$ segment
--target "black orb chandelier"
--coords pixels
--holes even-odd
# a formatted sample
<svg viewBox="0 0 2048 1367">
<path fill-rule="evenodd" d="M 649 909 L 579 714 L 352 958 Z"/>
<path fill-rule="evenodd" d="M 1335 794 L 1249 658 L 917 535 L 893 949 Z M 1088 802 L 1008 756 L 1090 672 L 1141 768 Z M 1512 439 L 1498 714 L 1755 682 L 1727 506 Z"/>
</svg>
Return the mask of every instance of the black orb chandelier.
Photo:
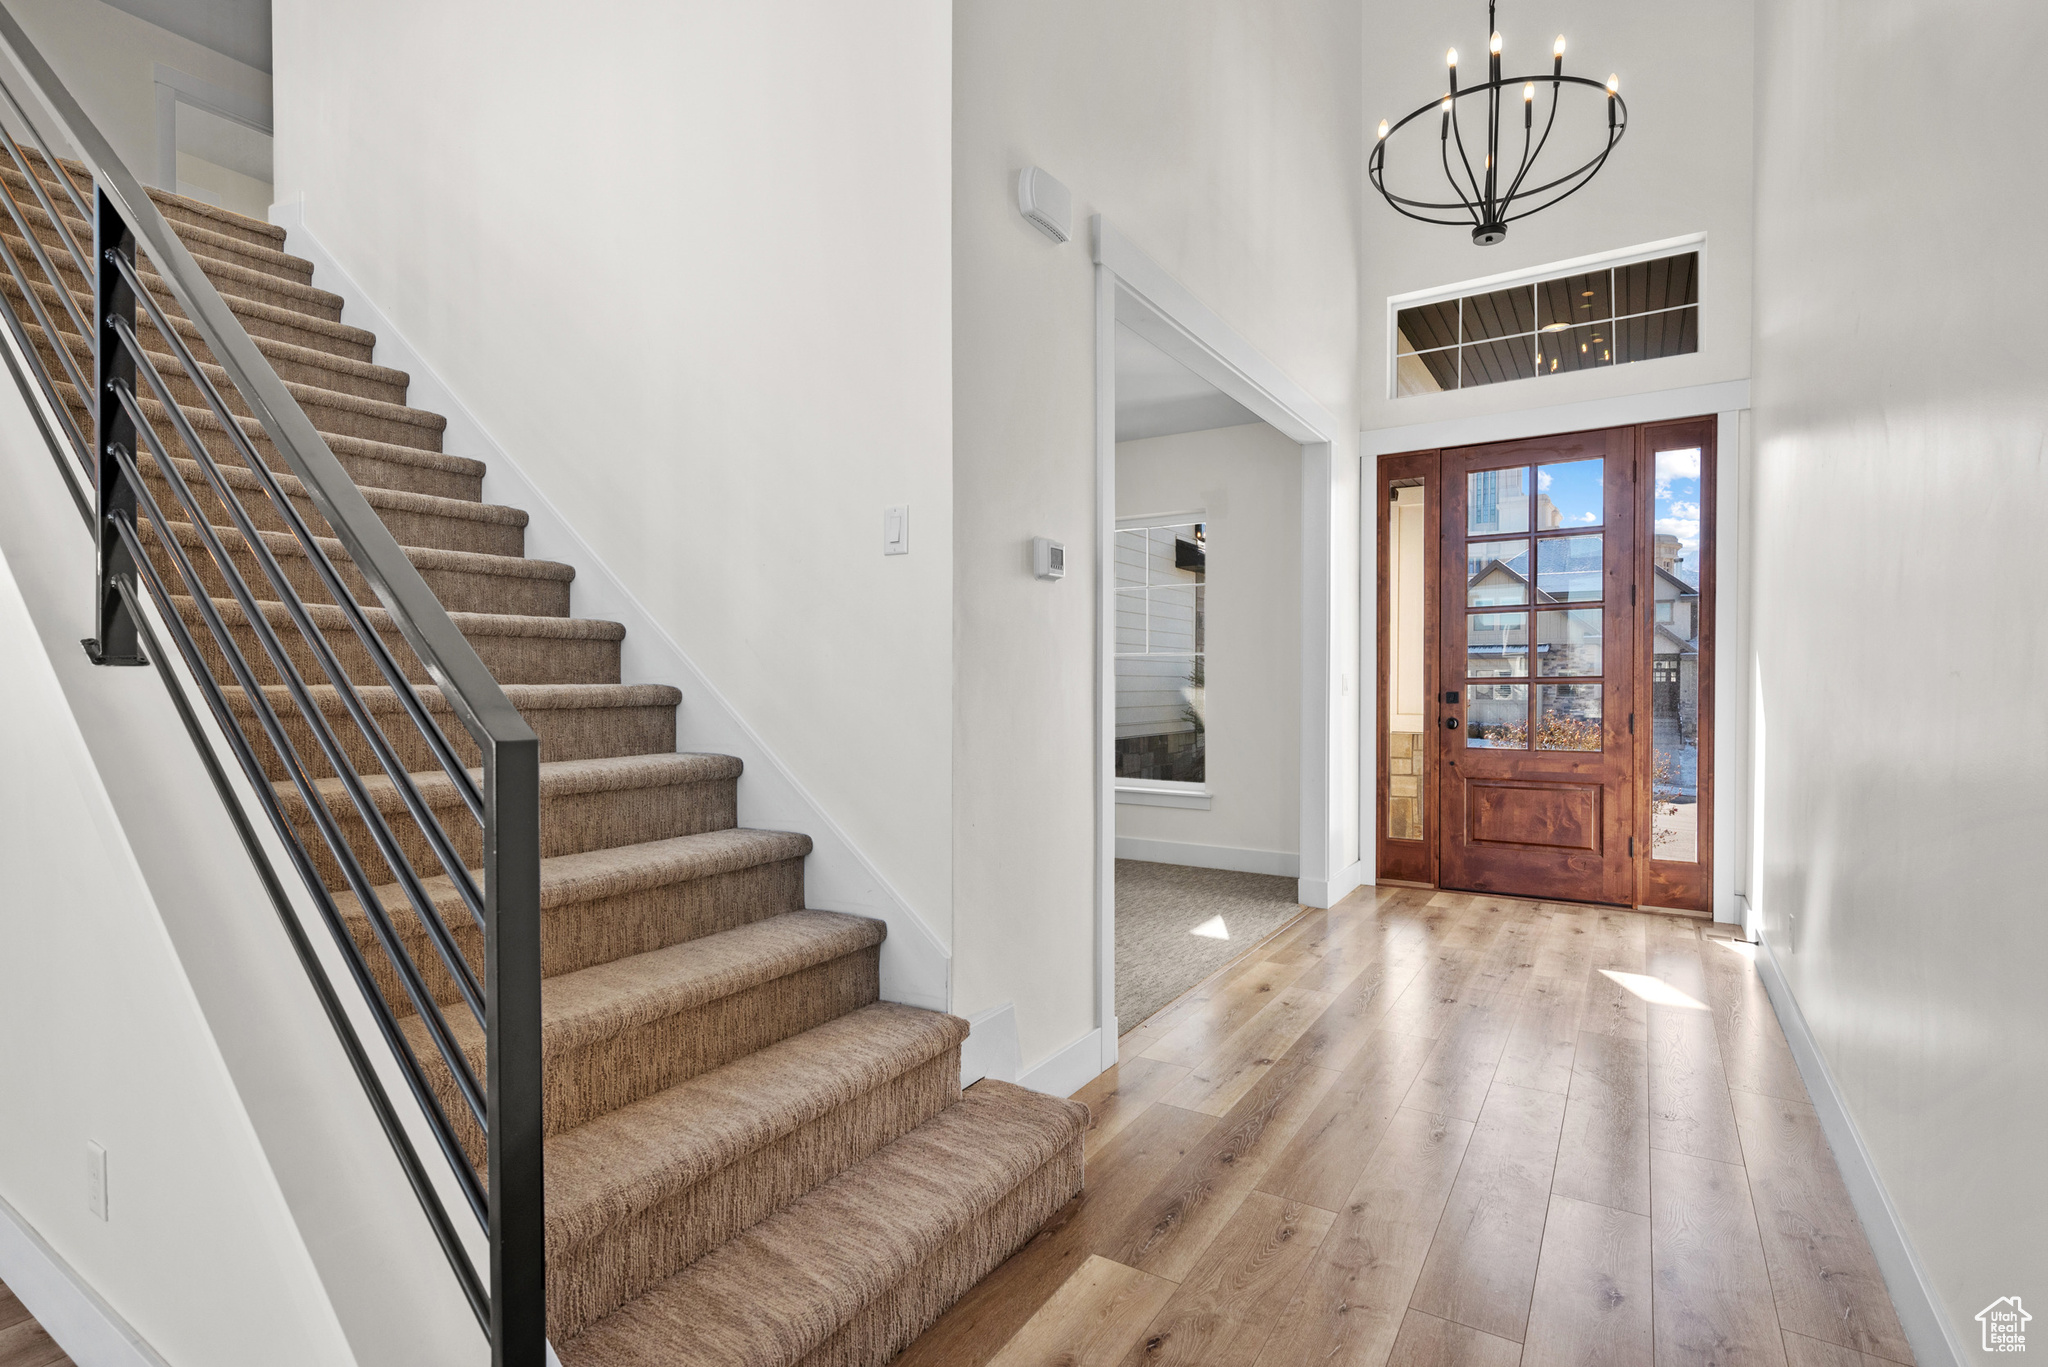
<svg viewBox="0 0 2048 1367">
<path fill-rule="evenodd" d="M 1423 222 L 1470 227 L 1473 243 L 1488 246 L 1504 240 L 1509 223 L 1555 205 L 1584 186 L 1598 173 L 1627 128 L 1627 107 L 1618 94 L 1618 78 L 1610 74 L 1606 82 L 1564 74 L 1565 37 L 1559 35 L 1553 49 L 1553 71 L 1545 76 L 1502 76 L 1502 38 L 1494 22 L 1496 0 L 1489 0 L 1489 67 L 1486 81 L 1459 88 L 1457 49 L 1447 52 L 1450 92 L 1392 124 L 1382 120 L 1367 169 L 1374 186 L 1398 212 Z M 1560 92 L 1567 83 L 1605 91 L 1607 110 L 1607 137 L 1599 153 L 1570 172 L 1538 184 L 1527 184 L 1556 124 Z M 1387 148 L 1396 133 L 1434 111 L 1440 115 L 1440 163 L 1456 200 L 1432 201 L 1395 194 L 1385 183 Z M 1523 133 L 1519 162 L 1511 178 L 1504 175 L 1501 151 L 1505 94 L 1520 83 Z M 1484 162 L 1476 169 L 1462 135 L 1458 104 L 1466 98 L 1485 102 L 1486 135 L 1478 150 Z M 1540 138 L 1532 128 L 1539 83 L 1550 84 L 1549 111 Z"/>
</svg>

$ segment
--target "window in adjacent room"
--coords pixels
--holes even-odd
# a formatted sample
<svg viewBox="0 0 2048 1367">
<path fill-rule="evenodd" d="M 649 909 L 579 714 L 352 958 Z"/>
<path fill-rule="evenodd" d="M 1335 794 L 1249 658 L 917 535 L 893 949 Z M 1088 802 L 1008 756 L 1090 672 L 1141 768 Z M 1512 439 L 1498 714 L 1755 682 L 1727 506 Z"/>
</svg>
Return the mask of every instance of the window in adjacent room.
<svg viewBox="0 0 2048 1367">
<path fill-rule="evenodd" d="M 1398 395 L 1435 392 L 1578 371 L 1697 352 L 1699 325 L 1699 252 L 1694 250 L 1400 307 L 1396 312 L 1396 391 Z"/>
<path fill-rule="evenodd" d="M 1115 744 L 1116 782 L 1201 785 L 1205 779 L 1205 594 L 1207 527 L 1197 514 L 1173 519 L 1121 523 L 1117 532 L 1115 670 L 1117 690 Z"/>
</svg>

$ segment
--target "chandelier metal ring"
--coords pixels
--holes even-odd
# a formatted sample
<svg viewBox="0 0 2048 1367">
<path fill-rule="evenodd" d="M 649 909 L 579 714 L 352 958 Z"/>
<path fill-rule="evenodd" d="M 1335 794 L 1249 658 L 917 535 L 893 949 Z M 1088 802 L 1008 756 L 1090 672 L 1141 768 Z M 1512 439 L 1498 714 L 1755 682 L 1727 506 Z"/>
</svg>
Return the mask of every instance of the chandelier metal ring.
<svg viewBox="0 0 2048 1367">
<path fill-rule="evenodd" d="M 1492 25 L 1495 4 L 1489 2 L 1489 72 L 1485 81 L 1461 88 L 1457 85 L 1455 48 L 1447 55 L 1451 76 L 1451 91 L 1391 124 L 1383 122 L 1368 161 L 1369 180 L 1396 211 L 1419 221 L 1447 226 L 1471 225 L 1474 244 L 1491 245 L 1505 239 L 1506 225 L 1560 203 L 1594 179 L 1626 131 L 1629 115 L 1614 76 L 1606 82 L 1563 73 L 1564 38 L 1560 36 L 1553 51 L 1553 71 L 1539 75 L 1506 77 L 1501 74 L 1501 38 Z M 1561 90 L 1566 83 L 1600 90 L 1607 96 L 1608 126 L 1606 143 L 1596 155 L 1569 172 L 1534 186 L 1524 186 L 1555 128 Z M 1457 200 L 1431 201 L 1397 194 L 1385 184 L 1387 148 L 1395 133 L 1432 111 L 1440 115 L 1440 164 Z M 1513 178 L 1502 185 L 1500 154 L 1502 92 L 1516 85 L 1523 86 L 1524 133 L 1522 153 Z M 1457 102 L 1474 96 L 1486 99 L 1487 123 L 1481 175 L 1475 172 L 1463 138 Z M 1536 88 L 1545 82 L 1551 86 L 1550 107 L 1541 136 L 1534 136 L 1533 119 Z M 1449 157 L 1454 145 L 1460 159 L 1455 166 Z M 1455 212 L 1459 217 L 1435 216 Z"/>
</svg>

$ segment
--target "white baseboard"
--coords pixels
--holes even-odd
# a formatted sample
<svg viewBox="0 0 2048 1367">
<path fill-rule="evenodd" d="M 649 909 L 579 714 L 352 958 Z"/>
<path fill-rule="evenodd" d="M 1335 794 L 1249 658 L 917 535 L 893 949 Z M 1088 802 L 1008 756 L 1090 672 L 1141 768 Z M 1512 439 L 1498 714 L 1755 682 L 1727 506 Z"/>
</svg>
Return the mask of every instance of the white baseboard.
<svg viewBox="0 0 2048 1367">
<path fill-rule="evenodd" d="M 1103 1060 L 1103 1030 L 1097 1027 L 1017 1077 L 1018 1084 L 1029 1089 L 1061 1097 L 1070 1096 L 1105 1071 Z"/>
<path fill-rule="evenodd" d="M 1301 905 L 1319 908 L 1329 908 L 1371 880 L 1371 871 L 1364 860 L 1355 862 L 1330 879 L 1300 878 L 1296 897 Z"/>
<path fill-rule="evenodd" d="M 969 1017 L 971 1032 L 961 1049 L 961 1084 L 964 1088 L 985 1077 L 1012 1083 L 1017 1081 L 1020 1068 L 1020 1056 L 1014 1003 L 1005 1003 Z"/>
<path fill-rule="evenodd" d="M 1118 836 L 1116 840 L 1116 858 L 1288 877 L 1299 877 L 1300 856 L 1291 853 Z"/>
<path fill-rule="evenodd" d="M 409 404 L 445 415 L 444 449 L 487 462 L 484 499 L 522 508 L 530 515 L 525 534 L 528 555 L 574 565 L 577 615 L 619 621 L 628 629 L 622 652 L 623 682 L 673 684 L 685 694 L 678 712 L 678 750 L 733 754 L 746 766 L 739 790 L 740 825 L 808 833 L 815 844 L 805 866 L 806 906 L 880 918 L 889 928 L 881 950 L 881 989 L 884 999 L 942 1011 L 951 1008 L 950 955 L 944 944 L 621 581 L 327 249 L 306 223 L 303 198 L 271 206 L 270 221 L 288 229 L 288 250 L 313 262 L 319 286 L 345 298 L 344 321 L 377 333 L 375 361 L 410 373 Z"/>
<path fill-rule="evenodd" d="M 1919 1367 L 1958 1367 L 1975 1356 L 1950 1331 L 1938 1294 L 1915 1252 L 1860 1133 L 1777 962 L 1767 938 L 1753 930 L 1759 945 L 1756 963 L 1868 1241 L 1882 1273 L 1902 1327 Z M 1754 925 L 1745 905 L 1744 924 Z"/>
<path fill-rule="evenodd" d="M 55 1252 L 11 1205 L 0 1199 L 0 1277 L 26 1309 L 78 1367 L 169 1367 L 165 1360 Z"/>
</svg>

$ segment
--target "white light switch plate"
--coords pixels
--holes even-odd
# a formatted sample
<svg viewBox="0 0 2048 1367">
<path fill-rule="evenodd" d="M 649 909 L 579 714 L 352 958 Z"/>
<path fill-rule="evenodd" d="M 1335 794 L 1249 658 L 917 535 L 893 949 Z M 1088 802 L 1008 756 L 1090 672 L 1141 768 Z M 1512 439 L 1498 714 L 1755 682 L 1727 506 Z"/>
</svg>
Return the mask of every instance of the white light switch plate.
<svg viewBox="0 0 2048 1367">
<path fill-rule="evenodd" d="M 909 552 L 908 531 L 909 507 L 905 505 L 890 507 L 885 510 L 884 541 L 884 555 L 903 555 Z"/>
</svg>

